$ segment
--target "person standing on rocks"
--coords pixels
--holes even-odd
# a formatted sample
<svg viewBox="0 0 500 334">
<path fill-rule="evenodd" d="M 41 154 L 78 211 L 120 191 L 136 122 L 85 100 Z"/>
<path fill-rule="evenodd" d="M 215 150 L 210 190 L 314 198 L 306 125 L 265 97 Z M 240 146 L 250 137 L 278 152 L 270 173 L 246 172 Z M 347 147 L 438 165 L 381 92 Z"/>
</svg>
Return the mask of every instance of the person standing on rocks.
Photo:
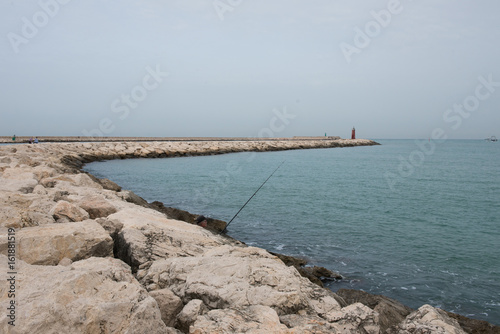
<svg viewBox="0 0 500 334">
<path fill-rule="evenodd" d="M 13 140 L 15 143 L 16 139 L 16 135 L 14 134 L 12 138 L 12 142 Z"/>
<path fill-rule="evenodd" d="M 202 215 L 201 215 L 197 217 L 196 220 L 195 219 L 197 225 L 202 227 L 205 228 L 206 228 L 208 224 L 207 221 L 206 217 L 205 217 Z"/>
</svg>

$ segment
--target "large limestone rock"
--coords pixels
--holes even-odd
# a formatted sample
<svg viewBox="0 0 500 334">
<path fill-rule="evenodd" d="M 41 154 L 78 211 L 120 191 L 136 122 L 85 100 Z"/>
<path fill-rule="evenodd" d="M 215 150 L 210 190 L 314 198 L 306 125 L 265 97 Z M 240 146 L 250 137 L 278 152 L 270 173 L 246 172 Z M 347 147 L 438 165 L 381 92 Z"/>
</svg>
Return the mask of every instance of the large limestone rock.
<svg viewBox="0 0 500 334">
<path fill-rule="evenodd" d="M 137 276 L 149 291 L 168 287 L 186 303 L 193 299 L 200 299 L 211 309 L 238 308 L 255 305 L 261 305 L 271 307 L 279 314 L 285 314 L 301 312 L 323 315 L 341 308 L 331 292 L 320 288 L 298 274 L 295 268 L 284 265 L 282 261 L 261 249 L 252 247 L 237 247 L 226 245 L 206 251 L 202 256 L 178 257 L 155 261 L 148 270 L 139 271 Z"/>
<path fill-rule="evenodd" d="M 125 334 L 146 333 L 158 334 L 175 333 L 174 329 L 168 330 L 161 318 L 160 311 L 155 300 L 135 280 L 128 266 L 119 260 L 110 258 L 93 258 L 76 262 L 69 266 L 33 266 L 18 260 L 18 286 L 16 291 L 17 315 L 15 326 L 16 333 L 42 333 L 46 334 L 75 333 L 121 333 Z M 9 333 L 12 328 L 9 324 L 6 312 L 0 312 L 0 332 Z M 6 284 L 0 284 L 0 305 L 9 303 Z M 7 268 L 7 258 L 0 254 L 0 267 Z"/>
<path fill-rule="evenodd" d="M 326 334 L 335 333 L 339 332 L 335 328 L 333 324 L 322 318 L 318 316 L 310 315 L 304 315 L 293 314 L 289 315 L 280 316 L 281 323 L 285 324 L 289 329 L 289 333 L 300 334 Z"/>
<path fill-rule="evenodd" d="M 106 217 L 112 214 L 117 212 L 117 210 L 111 203 L 106 200 L 98 196 L 94 196 L 89 198 L 85 198 L 78 202 L 78 206 L 86 211 L 89 215 L 91 219 Z"/>
<path fill-rule="evenodd" d="M 24 168 L 7 168 L 5 170 L 0 178 L 0 191 L 16 192 L 21 193 L 31 193 L 36 185 L 38 184 L 34 173 L 29 171 Z"/>
<path fill-rule="evenodd" d="M 235 309 L 213 310 L 204 315 L 199 317 L 189 330 L 191 334 L 227 333 L 246 333 L 250 334 L 269 333 L 282 334 L 289 333 L 288 328 L 283 324 L 281 324 L 277 313 L 271 308 L 264 306 L 256 305 Z"/>
<path fill-rule="evenodd" d="M 50 209 L 56 204 L 48 198 L 33 194 L 25 194 L 5 192 L 0 192 L 0 227 L 11 227 L 19 229 L 19 228 L 35 226 L 45 224 L 54 223 L 55 221 L 49 213 Z"/>
<path fill-rule="evenodd" d="M 61 200 L 51 209 L 49 213 L 53 216 L 56 221 L 63 222 L 77 222 L 89 219 L 89 215 L 86 211 L 79 207 L 67 201 Z"/>
<path fill-rule="evenodd" d="M 464 334 L 466 333 L 460 326 L 457 321 L 449 317 L 444 311 L 435 308 L 429 305 L 425 305 L 409 315 L 399 326 L 389 329 L 388 333 L 393 334 L 425 334 L 429 333 L 438 334 Z"/>
<path fill-rule="evenodd" d="M 180 329 L 182 331 L 188 333 L 191 325 L 195 322 L 199 315 L 204 314 L 209 311 L 202 301 L 198 299 L 193 299 L 186 304 L 182 310 L 177 316 L 176 325 L 175 327 Z"/>
<path fill-rule="evenodd" d="M 152 261 L 172 257 L 181 257 L 201 255 L 208 249 L 214 247 L 222 245 L 225 241 L 222 237 L 216 236 L 210 232 L 200 227 L 179 221 L 168 219 L 160 213 L 152 210 L 135 206 L 123 209 L 116 213 L 108 216 L 108 220 L 115 220 L 122 223 L 123 227 L 118 235 L 117 241 L 117 245 L 119 252 L 117 256 L 133 267 L 134 272 L 143 264 Z"/>
<path fill-rule="evenodd" d="M 349 333 L 359 333 L 378 334 L 380 331 L 379 321 L 377 312 L 375 312 L 368 307 L 360 303 L 356 303 L 343 308 L 339 311 L 332 311 L 325 315 L 325 319 L 327 319 L 338 332 Z"/>
<path fill-rule="evenodd" d="M 167 326 L 172 327 L 175 325 L 177 315 L 180 313 L 184 306 L 180 298 L 176 296 L 173 292 L 168 289 L 163 289 L 159 290 L 151 291 L 150 294 L 156 301 L 160 309 L 161 313 L 161 317 L 163 321 Z"/>
<path fill-rule="evenodd" d="M 92 220 L 88 220 L 80 223 L 73 223 L 53 224 L 36 227 L 25 228 L 18 231 L 16 235 L 18 258 L 30 264 L 45 265 L 57 265 L 64 257 L 74 261 L 92 257 L 102 257 L 113 256 L 113 241 L 107 232 L 96 222 Z M 0 237 L 0 253 L 6 255 L 7 253 L 7 239 L 5 234 Z"/>
<path fill-rule="evenodd" d="M 390 298 L 383 296 L 370 294 L 364 291 L 349 289 L 340 289 L 335 293 L 344 299 L 347 304 L 361 303 L 369 307 L 379 314 L 379 323 L 382 332 L 385 332 L 387 329 L 400 323 L 414 310 Z"/>
<path fill-rule="evenodd" d="M 121 187 L 114 182 L 106 178 L 104 178 L 98 180 L 100 185 L 105 189 L 110 190 L 117 192 L 119 192 L 123 189 Z"/>
</svg>

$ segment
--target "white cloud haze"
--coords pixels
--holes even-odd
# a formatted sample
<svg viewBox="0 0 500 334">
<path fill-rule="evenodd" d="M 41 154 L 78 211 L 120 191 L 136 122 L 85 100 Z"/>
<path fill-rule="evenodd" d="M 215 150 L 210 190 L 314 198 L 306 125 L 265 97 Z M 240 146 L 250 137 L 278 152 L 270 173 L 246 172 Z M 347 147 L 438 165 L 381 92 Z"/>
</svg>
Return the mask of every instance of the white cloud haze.
<svg viewBox="0 0 500 334">
<path fill-rule="evenodd" d="M 37 0 L 0 0 L 0 135 L 79 135 L 100 133 L 110 136 L 257 136 L 283 108 L 296 117 L 276 132 L 275 136 L 314 135 L 339 135 L 347 138 L 353 125 L 361 138 L 428 138 L 436 128 L 442 128 L 450 138 L 485 138 L 491 135 L 499 136 L 500 78 L 500 26 L 498 22 L 500 2 L 492 0 L 476 1 L 388 0 L 382 1 L 338 0 Z M 473 99 L 478 89 L 481 99 Z M 484 80 L 491 82 L 484 88 Z"/>
</svg>

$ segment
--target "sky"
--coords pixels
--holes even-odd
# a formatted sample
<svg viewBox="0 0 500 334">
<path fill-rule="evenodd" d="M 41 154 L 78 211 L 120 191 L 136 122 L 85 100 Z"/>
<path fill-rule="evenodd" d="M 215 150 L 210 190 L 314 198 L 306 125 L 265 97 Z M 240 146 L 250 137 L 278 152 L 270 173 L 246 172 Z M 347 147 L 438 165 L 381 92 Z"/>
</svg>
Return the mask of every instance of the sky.
<svg viewBox="0 0 500 334">
<path fill-rule="evenodd" d="M 451 139 L 483 139 L 492 135 L 500 136 L 500 45 L 500 1 L 402 0 L 66 0 L 0 0 L 0 136 L 81 136 L 254 137 L 331 136 L 350 137 L 353 125 L 360 139 L 433 138 L 434 134 Z"/>
</svg>

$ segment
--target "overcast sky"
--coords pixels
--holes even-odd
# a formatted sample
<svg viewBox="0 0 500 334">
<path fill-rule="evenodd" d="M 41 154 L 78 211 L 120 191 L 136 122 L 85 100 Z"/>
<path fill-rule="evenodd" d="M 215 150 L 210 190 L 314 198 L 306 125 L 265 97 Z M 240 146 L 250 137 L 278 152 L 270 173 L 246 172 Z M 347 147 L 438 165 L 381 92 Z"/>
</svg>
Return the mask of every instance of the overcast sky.
<svg viewBox="0 0 500 334">
<path fill-rule="evenodd" d="M 442 129 L 449 138 L 484 138 L 494 135 L 500 136 L 500 25 L 498 19 L 500 4 L 498 0 L 467 1 L 435 0 L 343 0 L 0 0 L 0 135 L 213 136 L 252 136 L 337 135 L 347 138 L 353 125 L 361 138 L 429 138 L 435 129 Z"/>
</svg>

